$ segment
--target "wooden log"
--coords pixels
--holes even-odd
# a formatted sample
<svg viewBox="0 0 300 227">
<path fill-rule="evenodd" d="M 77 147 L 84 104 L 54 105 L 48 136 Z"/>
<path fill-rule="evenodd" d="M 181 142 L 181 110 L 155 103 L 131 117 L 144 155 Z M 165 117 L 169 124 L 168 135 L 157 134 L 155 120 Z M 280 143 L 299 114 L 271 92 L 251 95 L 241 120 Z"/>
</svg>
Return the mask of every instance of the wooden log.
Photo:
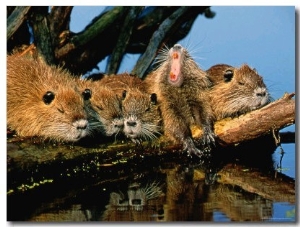
<svg viewBox="0 0 300 227">
<path fill-rule="evenodd" d="M 240 116 L 236 118 L 229 118 L 223 119 L 215 123 L 214 127 L 215 129 L 215 133 L 217 136 L 217 140 L 222 146 L 236 145 L 239 143 L 247 141 L 252 140 L 261 136 L 275 132 L 279 130 L 295 123 L 295 100 L 291 98 L 296 94 L 293 93 L 289 94 L 285 93 L 283 97 L 269 104 L 262 108 L 248 113 Z M 193 137 L 198 138 L 201 134 L 201 130 L 193 127 Z"/>
</svg>

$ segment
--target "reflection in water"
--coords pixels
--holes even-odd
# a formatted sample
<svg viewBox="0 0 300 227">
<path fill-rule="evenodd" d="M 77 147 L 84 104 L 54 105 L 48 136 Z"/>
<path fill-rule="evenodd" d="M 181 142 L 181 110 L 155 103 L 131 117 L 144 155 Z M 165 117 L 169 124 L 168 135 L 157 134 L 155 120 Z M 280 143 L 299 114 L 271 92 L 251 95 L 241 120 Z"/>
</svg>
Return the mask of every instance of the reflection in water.
<svg viewBox="0 0 300 227">
<path fill-rule="evenodd" d="M 145 186 L 141 187 L 139 183 L 135 182 L 135 183 L 129 185 L 126 195 L 120 191 L 119 193 L 115 192 L 110 193 L 110 199 L 105 211 L 102 217 L 101 221 L 152 221 L 164 214 L 161 208 L 163 202 L 162 198 L 164 194 L 162 190 L 162 186 L 158 183 L 154 181 L 154 182 L 149 183 Z"/>
<path fill-rule="evenodd" d="M 100 156 L 88 156 L 84 163 L 84 169 L 77 164 L 69 163 L 68 172 L 60 177 L 53 177 L 53 182 L 25 191 L 15 191 L 7 195 L 8 201 L 8 221 L 53 221 L 57 222 L 64 221 L 155 221 L 159 222 L 180 221 L 208 221 L 212 222 L 225 221 L 247 221 L 266 222 L 278 220 L 278 205 L 274 206 L 280 202 L 289 204 L 287 213 L 281 212 L 280 217 L 289 222 L 295 221 L 295 195 L 295 180 L 283 176 L 275 168 L 272 156 L 272 152 L 261 154 L 261 149 L 267 149 L 258 145 L 257 151 L 250 149 L 246 153 L 246 148 L 242 146 L 243 152 L 238 151 L 230 159 L 231 150 L 217 152 L 207 166 L 200 166 L 196 163 L 186 159 L 179 153 L 161 155 L 154 158 L 145 156 L 141 158 L 135 155 L 124 164 L 120 163 L 112 165 L 96 165 L 96 160 L 102 160 Z M 14 186 L 19 173 L 10 176 L 8 183 L 8 189 Z M 48 166 L 45 172 L 55 173 L 53 166 Z M 25 180 L 29 181 L 36 175 L 31 175 Z M 242 157 L 242 153 L 249 155 Z M 64 166 L 68 165 L 65 161 Z M 73 164 L 76 168 L 72 169 Z"/>
<path fill-rule="evenodd" d="M 250 193 L 235 185 L 223 184 L 215 182 L 214 184 L 207 184 L 205 180 L 205 173 L 192 168 L 183 168 L 180 166 L 170 169 L 163 169 L 159 181 L 155 180 L 145 183 L 145 179 L 139 182 L 129 183 L 127 187 L 121 187 L 115 183 L 110 188 L 112 189 L 110 193 L 101 194 L 101 186 L 97 185 L 89 192 L 78 194 L 73 198 L 70 207 L 42 205 L 51 209 L 44 209 L 41 213 L 30 218 L 30 221 L 161 221 L 214 221 L 214 212 L 222 212 L 230 221 L 254 221 L 258 222 L 271 220 L 273 216 L 273 201 L 264 198 L 254 193 Z M 102 199 L 108 203 L 104 206 L 98 206 L 96 202 Z M 75 202 L 79 199 L 81 201 L 85 201 L 80 204 Z M 197 180 L 193 178 L 197 172 L 198 175 Z M 157 183 L 159 182 L 165 182 L 165 184 Z"/>
</svg>

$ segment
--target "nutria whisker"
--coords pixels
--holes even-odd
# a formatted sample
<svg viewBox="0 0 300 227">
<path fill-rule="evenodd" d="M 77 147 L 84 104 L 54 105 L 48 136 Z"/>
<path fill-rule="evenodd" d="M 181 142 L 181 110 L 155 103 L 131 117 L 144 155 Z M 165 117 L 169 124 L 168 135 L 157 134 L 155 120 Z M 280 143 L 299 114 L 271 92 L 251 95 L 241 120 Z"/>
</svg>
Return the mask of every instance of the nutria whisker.
<svg viewBox="0 0 300 227">
<path fill-rule="evenodd" d="M 190 55 L 188 51 L 179 44 L 175 44 L 172 48 L 163 50 L 157 58 L 156 62 L 161 64 L 152 72 L 146 76 L 145 81 L 148 85 L 149 92 L 157 93 L 157 101 L 162 114 L 163 126 L 164 135 L 172 141 L 182 143 L 190 154 L 195 154 L 201 157 L 203 152 L 196 147 L 191 137 L 191 132 L 190 127 L 195 124 L 201 128 L 206 128 L 209 130 L 204 130 L 206 135 L 203 135 L 203 139 L 208 147 L 213 140 L 207 142 L 207 138 L 214 138 L 214 134 L 212 128 L 212 117 L 213 113 L 209 104 L 209 98 L 206 94 L 208 89 L 211 85 L 206 73 L 201 69 Z"/>
<path fill-rule="evenodd" d="M 206 72 L 213 85 L 209 92 L 211 107 L 212 105 L 216 121 L 217 120 L 227 117 L 235 117 L 241 114 L 247 113 L 247 112 L 261 108 L 271 102 L 273 98 L 270 95 L 266 86 L 263 81 L 263 78 L 258 74 L 256 70 L 251 68 L 246 64 L 244 64 L 238 68 L 225 64 L 218 64 L 209 68 Z"/>
</svg>

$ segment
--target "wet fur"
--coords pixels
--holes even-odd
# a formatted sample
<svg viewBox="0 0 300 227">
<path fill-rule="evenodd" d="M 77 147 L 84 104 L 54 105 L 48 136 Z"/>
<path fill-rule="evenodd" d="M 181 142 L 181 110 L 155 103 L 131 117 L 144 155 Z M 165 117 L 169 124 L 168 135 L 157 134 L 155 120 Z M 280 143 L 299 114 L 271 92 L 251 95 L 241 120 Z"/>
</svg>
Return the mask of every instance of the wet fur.
<svg viewBox="0 0 300 227">
<path fill-rule="evenodd" d="M 216 120 L 218 120 L 227 117 L 234 117 L 256 109 L 260 108 L 269 103 L 272 99 L 270 96 L 262 77 L 253 69 L 246 64 L 245 64 L 238 68 L 233 67 L 229 65 L 223 64 L 220 64 L 213 66 L 207 71 L 210 79 L 214 84 L 211 90 L 209 95 L 211 100 L 211 104 Z M 232 78 L 227 77 L 223 75 L 231 71 L 234 74 L 231 74 Z"/>
<path fill-rule="evenodd" d="M 121 130 L 122 132 L 124 122 L 122 114 L 121 104 L 122 100 L 116 93 L 109 88 L 103 85 L 98 81 L 82 80 L 78 80 L 77 83 L 79 84 L 81 92 L 83 92 L 87 89 L 91 92 L 90 97 L 85 100 L 85 108 L 89 118 L 90 125 L 94 133 L 95 132 L 107 136 L 117 135 Z"/>
<path fill-rule="evenodd" d="M 145 83 L 139 78 L 135 76 L 125 73 L 121 74 L 113 75 L 108 75 L 101 79 L 99 83 L 110 88 L 114 92 L 121 98 L 123 98 L 122 105 L 122 113 L 124 120 L 124 126 L 123 133 L 134 142 L 140 142 L 140 140 L 151 140 L 156 138 L 160 134 L 161 130 L 161 117 L 159 107 L 156 102 L 153 98 L 154 94 L 147 93 L 146 90 Z"/>
<path fill-rule="evenodd" d="M 21 136 L 29 136 L 27 137 L 38 136 L 59 141 L 69 141 L 74 142 L 86 136 L 89 132 L 89 128 L 86 114 L 84 110 L 84 102 L 81 95 L 77 90 L 75 81 L 69 73 L 61 68 L 51 67 L 40 60 L 34 60 L 29 57 L 12 56 L 7 56 L 7 123 L 9 127 L 17 132 Z M 53 100 L 47 104 L 42 100 L 47 91 L 51 91 L 55 96 Z"/>
<path fill-rule="evenodd" d="M 175 142 L 179 142 L 183 144 L 189 153 L 193 153 L 199 156 L 202 156 L 203 151 L 196 148 L 192 139 L 190 128 L 193 124 L 203 129 L 204 133 L 202 140 L 205 149 L 209 149 L 210 145 L 214 143 L 214 135 L 212 127 L 213 115 L 208 101 L 207 91 L 211 84 L 207 76 L 206 72 L 199 68 L 196 63 L 189 54 L 186 49 L 182 48 L 181 71 L 181 75 L 184 79 L 180 81 L 180 86 L 175 86 L 169 83 L 168 78 L 170 72 L 172 57 L 172 50 L 164 50 L 159 59 L 160 64 L 159 67 L 146 77 L 145 81 L 148 85 L 149 91 L 157 94 L 162 114 L 163 120 L 164 134 Z"/>
</svg>

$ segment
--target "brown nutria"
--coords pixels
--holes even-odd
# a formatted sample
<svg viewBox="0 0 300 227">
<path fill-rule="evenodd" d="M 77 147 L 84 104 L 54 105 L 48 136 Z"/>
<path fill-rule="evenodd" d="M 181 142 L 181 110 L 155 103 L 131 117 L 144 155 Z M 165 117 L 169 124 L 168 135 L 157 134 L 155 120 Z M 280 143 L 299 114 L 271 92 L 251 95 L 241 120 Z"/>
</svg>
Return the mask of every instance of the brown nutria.
<svg viewBox="0 0 300 227">
<path fill-rule="evenodd" d="M 157 94 L 158 100 L 162 113 L 164 134 L 173 141 L 183 143 L 184 148 L 187 149 L 188 155 L 195 154 L 201 157 L 205 151 L 210 151 L 210 145 L 214 144 L 213 122 L 212 113 L 209 104 L 206 90 L 210 87 L 211 83 L 207 77 L 206 72 L 199 68 L 197 64 L 192 58 L 186 49 L 179 44 L 175 44 L 169 51 L 164 51 L 160 60 L 162 62 L 159 67 L 146 77 L 145 81 L 148 85 L 149 91 Z M 200 149 L 196 147 L 193 141 L 190 128 L 193 124 L 203 129 L 202 145 L 205 146 Z"/>
<path fill-rule="evenodd" d="M 218 120 L 227 117 L 235 117 L 241 114 L 260 108 L 265 105 L 269 103 L 272 99 L 269 94 L 266 86 L 262 78 L 256 71 L 245 64 L 238 68 L 223 64 L 219 64 L 214 66 L 207 70 L 209 77 L 214 84 L 209 93 L 212 108 L 215 115 L 216 120 Z"/>
<path fill-rule="evenodd" d="M 152 93 L 147 93 L 146 90 L 145 83 L 139 78 L 135 76 L 131 75 L 127 73 L 121 73 L 123 74 L 109 75 L 102 78 L 99 82 L 103 85 L 109 87 L 113 91 L 123 98 L 122 105 L 122 112 L 124 120 L 124 125 L 123 132 L 125 136 L 129 138 L 134 142 L 140 142 L 140 140 L 151 140 L 157 138 L 158 135 L 160 135 L 161 127 L 161 117 L 159 107 L 157 104 L 157 99 L 156 94 Z"/>
<path fill-rule="evenodd" d="M 76 84 L 73 77 L 65 70 L 52 66 L 50 66 L 40 60 L 34 60 L 33 58 L 11 55 L 7 57 L 7 121 L 8 127 L 16 131 L 21 136 L 38 136 L 59 141 L 65 141 L 74 142 L 79 140 L 89 134 L 89 125 L 87 120 L 87 116 L 84 110 L 84 103 L 83 98 L 80 93 L 76 91 Z"/>
<path fill-rule="evenodd" d="M 92 132 L 100 132 L 102 135 L 107 136 L 117 135 L 121 130 L 122 132 L 124 122 L 122 114 L 121 105 L 121 98 L 117 96 L 117 94 L 109 88 L 105 86 L 103 86 L 98 82 L 93 82 L 90 80 L 77 80 L 78 85 L 85 99 L 85 108 L 88 115 L 89 122 Z"/>
</svg>

